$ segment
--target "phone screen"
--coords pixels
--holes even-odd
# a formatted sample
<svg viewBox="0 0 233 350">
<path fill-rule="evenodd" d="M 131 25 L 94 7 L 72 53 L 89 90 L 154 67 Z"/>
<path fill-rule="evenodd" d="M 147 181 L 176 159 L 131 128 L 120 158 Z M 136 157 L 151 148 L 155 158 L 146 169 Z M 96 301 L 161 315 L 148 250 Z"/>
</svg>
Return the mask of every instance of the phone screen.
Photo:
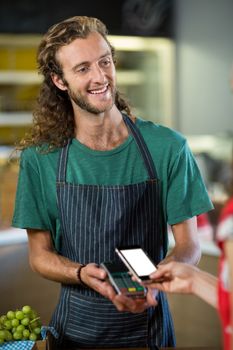
<svg viewBox="0 0 233 350">
<path fill-rule="evenodd" d="M 122 255 L 122 256 L 129 264 L 139 277 L 148 276 L 157 269 L 156 268 L 156 267 L 149 258 L 143 250 L 142 248 L 132 248 L 126 249 L 128 248 L 122 249 L 118 248 L 118 250 Z"/>
</svg>

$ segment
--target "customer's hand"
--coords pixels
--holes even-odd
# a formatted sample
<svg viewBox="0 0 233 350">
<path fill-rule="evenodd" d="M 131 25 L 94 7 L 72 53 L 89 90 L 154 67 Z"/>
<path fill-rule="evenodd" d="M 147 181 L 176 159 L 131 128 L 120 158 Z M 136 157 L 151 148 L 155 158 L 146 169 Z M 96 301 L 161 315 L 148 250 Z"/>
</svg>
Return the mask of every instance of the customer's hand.
<svg viewBox="0 0 233 350">
<path fill-rule="evenodd" d="M 155 288 L 162 291 L 172 293 L 192 293 L 193 285 L 195 278 L 198 273 L 199 269 L 192 265 L 187 264 L 173 261 L 165 264 L 158 265 L 158 269 L 150 275 L 150 281 L 147 283 L 142 283 L 149 288 Z"/>
</svg>

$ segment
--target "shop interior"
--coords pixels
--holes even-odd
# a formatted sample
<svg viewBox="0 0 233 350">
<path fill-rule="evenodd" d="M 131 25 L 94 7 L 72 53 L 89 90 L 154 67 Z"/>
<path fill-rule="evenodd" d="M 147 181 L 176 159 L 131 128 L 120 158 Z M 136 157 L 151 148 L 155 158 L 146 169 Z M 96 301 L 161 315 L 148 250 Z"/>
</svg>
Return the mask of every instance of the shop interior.
<svg viewBox="0 0 233 350">
<path fill-rule="evenodd" d="M 207 216 L 198 218 L 199 234 L 202 250 L 202 256 L 199 267 L 213 274 L 217 275 L 219 251 L 215 243 L 215 236 L 219 213 L 231 193 L 233 167 L 233 98 L 229 83 L 233 56 L 232 44 L 233 28 L 232 20 L 233 6 L 231 1 L 224 0 L 220 2 L 206 0 L 205 2 L 176 0 L 174 4 L 172 19 L 173 27 L 172 35 L 130 33 L 132 35 L 123 35 L 116 29 L 109 36 L 109 40 L 117 50 L 117 82 L 119 89 L 128 99 L 134 110 L 135 115 L 175 129 L 185 135 L 196 159 L 215 207 Z M 39 309 L 44 322 L 48 323 L 58 296 L 59 288 L 57 284 L 43 279 L 31 271 L 28 263 L 26 231 L 11 228 L 11 220 L 13 212 L 19 164 L 19 154 L 14 151 L 15 144 L 29 130 L 32 119 L 32 113 L 40 87 L 41 79 L 37 72 L 36 61 L 36 51 L 43 33 L 1 31 L 0 27 L 0 273 L 1 277 L 0 294 L 0 314 L 20 304 L 32 304 Z M 173 316 L 178 346 L 220 347 L 222 341 L 220 321 L 215 310 L 194 296 L 186 295 L 168 295 Z M 174 242 L 170 236 L 169 243 L 171 248 Z M 216 28 L 216 19 L 220 22 Z"/>
</svg>

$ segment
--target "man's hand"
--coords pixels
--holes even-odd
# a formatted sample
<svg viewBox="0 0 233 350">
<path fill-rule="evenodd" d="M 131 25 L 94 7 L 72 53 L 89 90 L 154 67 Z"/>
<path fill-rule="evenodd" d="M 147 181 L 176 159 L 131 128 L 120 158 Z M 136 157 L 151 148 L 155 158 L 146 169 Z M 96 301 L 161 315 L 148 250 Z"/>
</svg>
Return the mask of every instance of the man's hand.
<svg viewBox="0 0 233 350">
<path fill-rule="evenodd" d="M 155 290 L 152 289 L 148 290 L 148 291 L 145 299 L 135 299 L 121 295 L 117 295 L 111 300 L 119 311 L 126 311 L 134 313 L 140 313 L 144 311 L 148 308 L 152 306 L 156 306 L 157 302 L 155 296 Z"/>
<path fill-rule="evenodd" d="M 80 276 L 82 281 L 88 286 L 105 297 L 110 299 L 114 297 L 116 293 L 115 293 L 114 289 L 111 285 L 106 279 L 107 278 L 107 274 L 104 270 L 94 263 L 90 263 L 88 264 L 82 268 Z"/>
<path fill-rule="evenodd" d="M 110 300 L 114 304 L 118 311 L 126 311 L 134 313 L 140 313 L 147 309 L 148 307 L 157 305 L 157 301 L 156 301 L 152 290 L 149 291 L 147 297 L 144 299 L 135 299 L 121 295 L 117 294 L 111 284 L 106 280 L 108 274 L 104 270 L 93 263 L 91 263 L 82 268 L 81 274 L 81 278 L 83 282 L 91 288 Z"/>
</svg>

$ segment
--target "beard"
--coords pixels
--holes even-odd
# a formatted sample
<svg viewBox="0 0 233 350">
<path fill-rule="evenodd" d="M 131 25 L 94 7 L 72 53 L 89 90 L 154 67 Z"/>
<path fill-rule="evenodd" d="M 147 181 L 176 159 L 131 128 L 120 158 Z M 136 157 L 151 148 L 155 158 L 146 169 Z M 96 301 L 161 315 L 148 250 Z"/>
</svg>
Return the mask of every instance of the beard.
<svg viewBox="0 0 233 350">
<path fill-rule="evenodd" d="M 89 102 L 88 102 L 87 98 L 83 97 L 81 94 L 76 92 L 76 93 L 67 86 L 67 91 L 70 98 L 78 107 L 88 112 L 96 115 L 104 112 L 111 109 L 115 102 L 116 93 L 116 89 L 111 89 L 111 92 L 112 100 L 111 104 L 105 105 L 102 107 L 97 107 L 92 104 Z"/>
</svg>

